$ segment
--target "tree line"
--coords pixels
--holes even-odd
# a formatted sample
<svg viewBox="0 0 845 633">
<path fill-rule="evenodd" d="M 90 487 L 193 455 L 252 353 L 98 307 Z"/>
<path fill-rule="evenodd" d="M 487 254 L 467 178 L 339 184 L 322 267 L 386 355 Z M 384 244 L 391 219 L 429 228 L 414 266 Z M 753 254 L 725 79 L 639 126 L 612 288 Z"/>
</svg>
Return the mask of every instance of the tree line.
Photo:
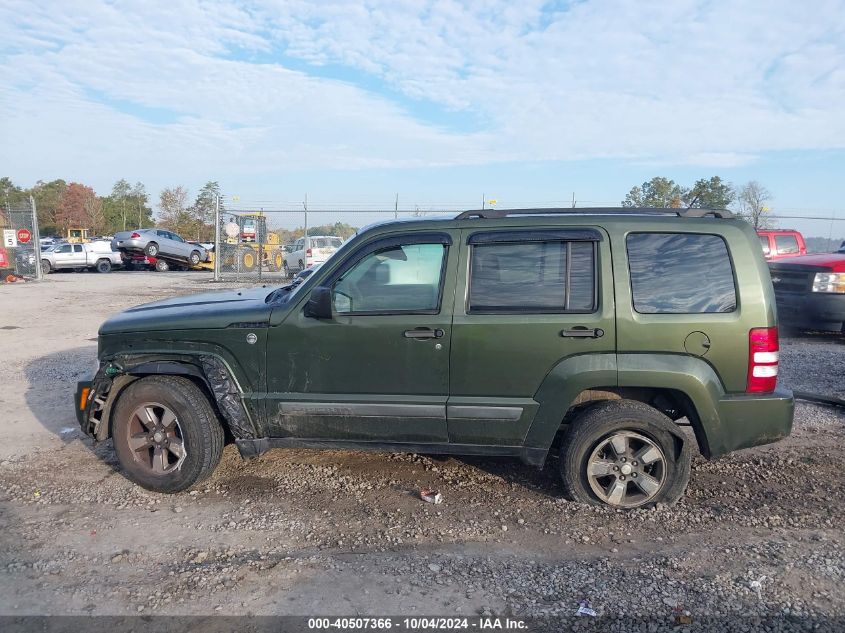
<svg viewBox="0 0 845 633">
<path fill-rule="evenodd" d="M 29 208 L 30 195 L 35 202 L 41 236 L 65 236 L 70 228 L 87 228 L 91 235 L 112 235 L 119 231 L 161 226 L 191 239 L 212 240 L 214 235 L 215 201 L 220 192 L 219 184 L 213 181 L 206 183 L 192 202 L 186 187 L 178 186 L 161 190 L 158 202 L 159 212 L 156 220 L 150 202 L 150 196 L 143 183 L 137 182 L 133 185 L 126 179 L 117 180 L 108 196 L 98 195 L 93 188 L 82 183 L 70 182 L 60 179 L 47 182 L 39 181 L 31 188 L 20 187 L 7 177 L 1 177 L 0 182 L 0 205 L 9 210 Z"/>
<path fill-rule="evenodd" d="M 625 207 L 691 208 L 730 209 L 735 211 L 755 228 L 770 228 L 773 224 L 773 220 L 769 215 L 769 202 L 772 194 L 757 181 L 750 181 L 739 187 L 724 181 L 718 176 L 698 180 L 690 187 L 682 186 L 667 178 L 657 176 L 639 186 L 632 187 L 621 204 Z"/>
</svg>

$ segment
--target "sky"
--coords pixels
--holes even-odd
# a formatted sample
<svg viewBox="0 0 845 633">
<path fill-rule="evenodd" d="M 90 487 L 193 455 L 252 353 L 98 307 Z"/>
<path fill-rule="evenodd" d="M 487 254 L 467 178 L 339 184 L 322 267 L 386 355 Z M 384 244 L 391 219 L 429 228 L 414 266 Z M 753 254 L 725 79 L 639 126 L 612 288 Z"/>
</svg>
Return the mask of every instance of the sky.
<svg viewBox="0 0 845 633">
<path fill-rule="evenodd" d="M 82 182 L 105 195 L 118 178 L 144 182 L 154 197 L 165 186 L 186 185 L 194 194 L 205 181 L 218 180 L 225 195 L 245 205 L 296 205 L 307 195 L 312 206 L 393 206 L 396 193 L 403 208 L 478 208 L 484 196 L 504 207 L 571 204 L 573 192 L 578 205 L 618 205 L 630 188 L 660 174 L 685 185 L 715 175 L 738 185 L 756 179 L 771 192 L 774 213 L 799 216 L 845 216 L 845 0 L 748 0 L 600 1 L 314 0 L 196 1 L 4 0 L 0 5 L 0 173 L 25 186 L 57 178 Z M 811 235 L 845 234 L 845 221 L 782 221 Z"/>
</svg>

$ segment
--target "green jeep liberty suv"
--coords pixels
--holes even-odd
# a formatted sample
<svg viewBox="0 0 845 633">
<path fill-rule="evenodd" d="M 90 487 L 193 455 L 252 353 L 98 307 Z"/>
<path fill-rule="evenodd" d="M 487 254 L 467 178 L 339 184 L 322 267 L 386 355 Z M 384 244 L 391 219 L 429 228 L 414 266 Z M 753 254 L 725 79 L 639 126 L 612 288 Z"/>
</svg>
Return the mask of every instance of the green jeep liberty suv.
<svg viewBox="0 0 845 633">
<path fill-rule="evenodd" d="M 385 222 L 362 229 L 302 284 L 273 289 L 264 287 L 168 299 L 132 308 L 105 321 L 99 332 L 99 368 L 92 380 L 79 383 L 76 405 L 82 430 L 97 440 L 110 438 L 127 477 L 147 489 L 178 493 L 211 474 L 226 442 L 233 441 L 245 458 L 275 447 L 342 448 L 516 457 L 539 468 L 554 446 L 565 493 L 574 500 L 625 508 L 675 502 L 683 494 L 690 472 L 691 441 L 706 458 L 778 440 L 791 432 L 794 404 L 791 392 L 777 389 L 778 335 L 772 283 L 753 228 L 726 211 L 661 209 L 522 209 L 469 211 L 452 218 Z"/>
</svg>

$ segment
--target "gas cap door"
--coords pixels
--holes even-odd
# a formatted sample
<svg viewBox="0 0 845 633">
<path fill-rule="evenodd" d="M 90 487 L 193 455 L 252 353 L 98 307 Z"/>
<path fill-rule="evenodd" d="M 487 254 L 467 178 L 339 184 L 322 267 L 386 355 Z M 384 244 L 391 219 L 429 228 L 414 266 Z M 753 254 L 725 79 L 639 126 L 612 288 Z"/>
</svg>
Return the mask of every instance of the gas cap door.
<svg viewBox="0 0 845 633">
<path fill-rule="evenodd" d="M 705 356 L 711 347 L 711 342 L 708 336 L 704 333 L 700 331 L 696 331 L 689 334 L 686 338 L 684 344 L 685 350 L 690 354 L 698 356 Z"/>
</svg>

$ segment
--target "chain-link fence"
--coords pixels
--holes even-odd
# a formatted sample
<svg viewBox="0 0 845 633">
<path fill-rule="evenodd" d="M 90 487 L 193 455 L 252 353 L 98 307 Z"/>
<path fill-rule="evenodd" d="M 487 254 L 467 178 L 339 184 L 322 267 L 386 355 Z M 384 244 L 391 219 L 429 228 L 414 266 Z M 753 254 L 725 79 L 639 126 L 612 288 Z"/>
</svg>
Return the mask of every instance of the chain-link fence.
<svg viewBox="0 0 845 633">
<path fill-rule="evenodd" d="M 17 278 L 32 279 L 41 279 L 39 235 L 34 201 L 30 198 L 29 204 L 7 205 L 0 209 L 0 235 L 3 239 L 0 243 L 0 282 Z"/>
<path fill-rule="evenodd" d="M 240 207 L 236 209 L 226 208 L 219 211 L 214 250 L 214 263 L 215 279 L 226 281 L 247 281 L 282 280 L 291 278 L 300 272 L 320 265 L 360 228 L 377 222 L 437 213 L 434 209 L 418 210 L 350 210 L 330 209 L 308 210 L 272 209 Z"/>
</svg>

